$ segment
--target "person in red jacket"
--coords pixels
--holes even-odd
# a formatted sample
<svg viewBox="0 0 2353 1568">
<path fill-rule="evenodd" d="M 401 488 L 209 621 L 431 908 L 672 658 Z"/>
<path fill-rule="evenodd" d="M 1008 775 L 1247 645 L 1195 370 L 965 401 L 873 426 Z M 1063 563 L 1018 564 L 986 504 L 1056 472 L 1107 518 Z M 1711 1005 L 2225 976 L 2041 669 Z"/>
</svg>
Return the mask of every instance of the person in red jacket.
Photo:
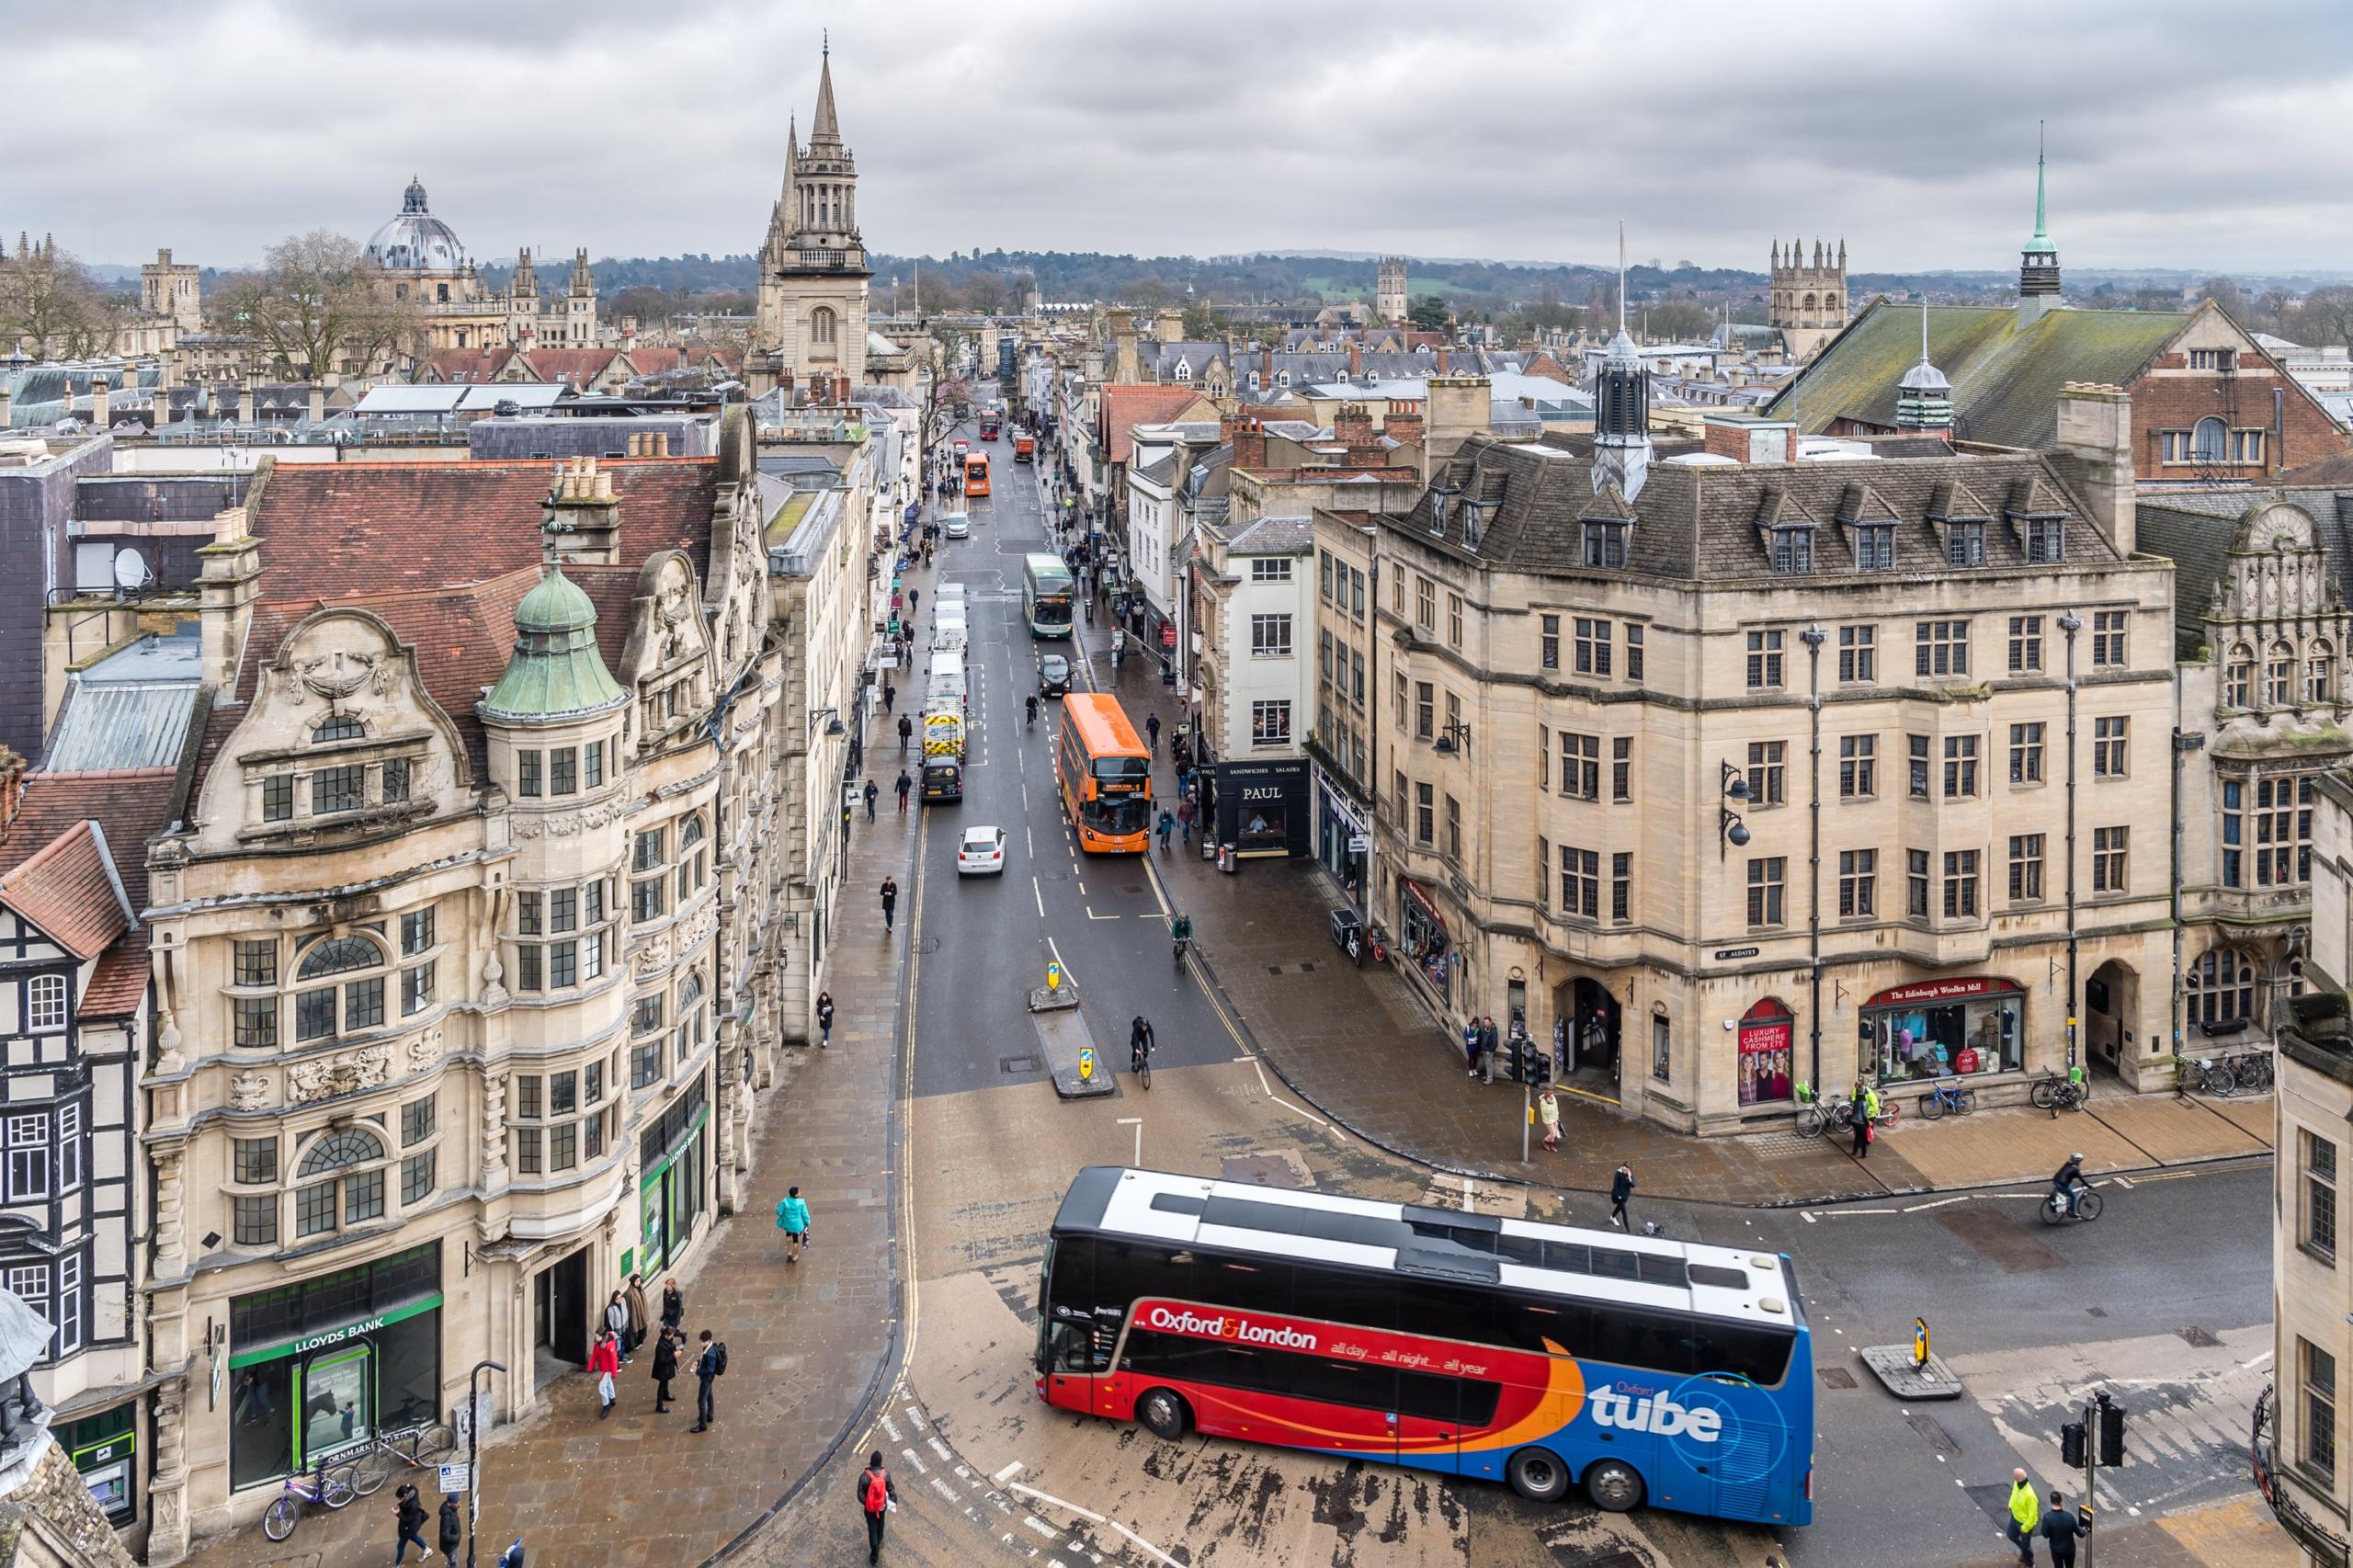
<svg viewBox="0 0 2353 1568">
<path fill-rule="evenodd" d="M 600 1406 L 599 1420 L 609 1415 L 617 1398 L 616 1379 L 620 1365 L 618 1343 L 610 1329 L 600 1329 L 591 1351 L 587 1365 L 589 1370 L 597 1374 Z"/>
</svg>

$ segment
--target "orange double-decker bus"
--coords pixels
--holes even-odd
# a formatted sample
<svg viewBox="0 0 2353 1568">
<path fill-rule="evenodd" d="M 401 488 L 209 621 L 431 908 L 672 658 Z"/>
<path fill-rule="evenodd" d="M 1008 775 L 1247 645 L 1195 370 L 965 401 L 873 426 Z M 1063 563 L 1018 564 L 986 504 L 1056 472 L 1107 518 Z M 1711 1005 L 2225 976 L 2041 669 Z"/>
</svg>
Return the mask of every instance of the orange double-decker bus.
<svg viewBox="0 0 2353 1568">
<path fill-rule="evenodd" d="M 990 495 L 990 465 L 988 456 L 981 453 L 972 453 L 965 459 L 965 494 L 969 497 L 984 497 Z"/>
<path fill-rule="evenodd" d="M 1063 699 L 1057 751 L 1057 773 L 1066 817 L 1074 825 L 1084 852 L 1145 853 L 1152 822 L 1150 753 L 1116 699 L 1105 694 L 1074 693 Z"/>
</svg>

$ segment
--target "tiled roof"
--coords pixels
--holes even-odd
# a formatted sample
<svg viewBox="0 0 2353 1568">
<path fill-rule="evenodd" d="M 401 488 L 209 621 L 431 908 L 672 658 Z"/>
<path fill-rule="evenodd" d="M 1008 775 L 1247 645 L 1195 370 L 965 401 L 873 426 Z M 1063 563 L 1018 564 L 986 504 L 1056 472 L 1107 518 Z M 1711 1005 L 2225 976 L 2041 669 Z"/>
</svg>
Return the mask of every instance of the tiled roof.
<svg viewBox="0 0 2353 1568">
<path fill-rule="evenodd" d="M 364 594 L 468 585 L 539 562 L 551 463 L 468 461 L 443 463 L 352 463 L 277 466 L 255 505 L 250 526 L 261 541 L 263 600 L 315 602 Z M 707 571 L 710 521 L 720 483 L 715 458 L 603 460 L 620 499 L 621 558 L 635 563 L 665 548 L 685 549 L 699 573 Z"/>
<path fill-rule="evenodd" d="M 1233 535 L 1227 544 L 1229 554 L 1300 554 L 1313 550 L 1312 518 L 1302 515 L 1259 517 Z"/>
<path fill-rule="evenodd" d="M 130 918 L 116 890 L 103 837 L 92 822 L 78 819 L 44 843 L 11 825 L 6 847 L 28 846 L 30 853 L 0 876 L 0 901 L 80 960 L 93 959 L 129 927 Z"/>
<path fill-rule="evenodd" d="M 539 347 L 520 356 L 536 380 L 567 384 L 576 389 L 591 385 L 609 367 L 621 351 L 610 348 Z"/>
<path fill-rule="evenodd" d="M 2189 312 L 2056 310 L 2021 330 L 2012 307 L 1932 306 L 1927 309 L 1929 358 L 1950 381 L 1958 438 L 2030 449 L 2044 449 L 2055 445 L 2058 393 L 2069 381 L 2126 385 L 2192 319 Z M 1767 408 L 1768 415 L 1794 419 L 1802 434 L 1819 434 L 1842 416 L 1893 429 L 1899 381 L 1920 358 L 1920 311 L 1878 301 L 1827 346 Z"/>
<path fill-rule="evenodd" d="M 1827 464 L 1686 466 L 1654 463 L 1636 502 L 1630 506 L 1613 489 L 1595 494 L 1589 457 L 1553 442 L 1506 442 L 1482 436 L 1468 439 L 1448 464 L 1447 480 L 1461 491 L 1456 515 L 1433 531 L 1430 494 L 1388 526 L 1441 550 L 1525 572 L 1584 574 L 1582 522 L 1609 517 L 1631 519 L 1627 571 L 1633 574 L 1682 580 L 1768 578 L 1773 576 L 1761 519 L 1800 519 L 1813 522 L 1814 580 L 1856 576 L 1852 522 L 1887 517 L 1896 521 L 1894 574 L 1949 575 L 1938 518 L 1985 517 L 1986 571 L 2025 570 L 2024 546 L 2010 513 L 2061 511 L 2075 520 L 2064 534 L 2068 562 L 2115 562 L 2119 557 L 2040 455 L 1977 456 Z M 1461 505 L 1475 500 L 1485 505 L 1485 527 L 1475 551 L 1464 545 Z"/>
<path fill-rule="evenodd" d="M 2274 477 L 2272 483 L 2290 488 L 2326 489 L 2353 489 L 2353 452 L 2332 454 L 2294 469 L 2284 471 Z"/>
<path fill-rule="evenodd" d="M 0 864 L 22 853 L 29 858 L 40 846 L 58 844 L 94 824 L 102 835 L 108 861 L 133 917 L 144 910 L 148 897 L 147 841 L 176 814 L 180 796 L 178 776 L 170 768 L 80 774 L 35 773 L 28 778 L 19 812 L 0 838 Z M 77 1003 L 84 1017 L 120 1017 L 135 1013 L 144 999 L 150 969 L 145 926 L 120 922 Z M 108 881 L 104 897 L 119 916 L 123 904 L 114 903 L 113 883 Z"/>
<path fill-rule="evenodd" d="M 1125 464 L 1133 450 L 1131 432 L 1133 426 L 1171 423 L 1199 402 L 1208 406 L 1201 394 L 1189 386 L 1165 386 L 1147 384 L 1110 384 L 1100 388 L 1100 418 L 1108 437 L 1108 460 L 1114 464 Z"/>
<path fill-rule="evenodd" d="M 508 357 L 505 349 L 466 349 L 438 350 L 426 357 L 436 379 L 448 382 L 475 383 L 488 381 Z"/>
</svg>

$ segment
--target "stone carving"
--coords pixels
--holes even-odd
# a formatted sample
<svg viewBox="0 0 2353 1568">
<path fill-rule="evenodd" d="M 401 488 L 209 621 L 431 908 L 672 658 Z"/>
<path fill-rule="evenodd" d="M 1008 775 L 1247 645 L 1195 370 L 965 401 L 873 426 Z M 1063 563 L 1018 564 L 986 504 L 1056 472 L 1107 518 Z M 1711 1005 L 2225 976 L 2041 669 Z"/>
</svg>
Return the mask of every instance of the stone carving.
<svg viewBox="0 0 2353 1568">
<path fill-rule="evenodd" d="M 305 1104 L 378 1087 L 389 1080 L 392 1052 L 390 1045 L 376 1045 L 334 1057 L 292 1063 L 287 1070 L 287 1096 L 290 1104 Z"/>
<path fill-rule="evenodd" d="M 355 651 L 336 650 L 293 663 L 290 672 L 290 698 L 299 707 L 306 690 L 334 703 L 354 695 L 364 687 L 380 695 L 390 687 L 390 668 L 381 655 Z"/>
<path fill-rule="evenodd" d="M 626 803 L 615 799 L 572 813 L 518 817 L 512 827 L 513 836 L 518 840 L 537 839 L 543 836 L 568 837 L 608 825 L 626 815 Z"/>
<path fill-rule="evenodd" d="M 669 954 L 669 938 L 666 933 L 656 933 L 643 939 L 643 945 L 634 956 L 634 962 L 640 972 L 649 972 L 659 968 L 667 960 Z"/>
<path fill-rule="evenodd" d="M 267 1073 L 247 1068 L 232 1075 L 229 1087 L 229 1106 L 233 1111 L 252 1111 L 264 1108 L 267 1103 L 271 1082 Z"/>
<path fill-rule="evenodd" d="M 444 1033 L 439 1026 L 426 1028 L 407 1043 L 408 1072 L 420 1073 L 429 1070 L 440 1057 Z"/>
</svg>

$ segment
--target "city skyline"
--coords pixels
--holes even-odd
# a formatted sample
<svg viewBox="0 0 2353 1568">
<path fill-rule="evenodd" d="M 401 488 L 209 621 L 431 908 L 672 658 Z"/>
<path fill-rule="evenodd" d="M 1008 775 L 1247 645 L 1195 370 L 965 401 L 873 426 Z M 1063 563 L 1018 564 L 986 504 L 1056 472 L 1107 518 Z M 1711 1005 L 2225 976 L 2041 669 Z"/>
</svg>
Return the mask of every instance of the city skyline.
<svg viewBox="0 0 2353 1568">
<path fill-rule="evenodd" d="M 1862 35 L 1814 21 L 1703 8 L 1709 48 L 1641 13 L 1555 16 L 1530 6 L 1496 13 L 1515 60 L 1543 67 L 1499 100 L 1490 30 L 1474 45 L 1382 6 L 1351 17 L 1352 52 L 1315 49 L 1314 21 L 1214 6 L 1180 37 L 1162 37 L 1147 13 L 1096 17 L 1062 5 L 1023 6 L 1004 27 L 959 35 L 960 13 L 920 6 L 912 27 L 868 16 L 764 15 L 721 0 L 682 9 L 649 29 L 633 12 L 594 5 L 488 16 L 430 5 L 403 12 L 401 27 L 256 1 L 206 10 L 169 35 L 107 40 L 107 65 L 154 88 L 108 104 L 103 138 L 63 138 L 12 176 L 0 229 L 48 233 L 91 263 L 132 265 L 163 245 L 210 267 L 242 267 L 284 235 L 324 226 L 361 239 L 392 214 L 414 175 L 479 263 L 585 244 L 598 257 L 753 251 L 790 118 L 813 99 L 822 24 L 830 24 L 845 130 L 869 178 L 862 216 L 870 246 L 893 256 L 1005 248 L 1157 255 L 1329 250 L 1598 263 L 1622 214 L 1637 258 L 1756 269 L 1773 238 L 1844 236 L 1859 271 L 2004 270 L 2031 227 L 2036 121 L 2050 127 L 2052 229 L 2070 267 L 2299 273 L 2334 265 L 2353 235 L 2353 209 L 2275 151 L 2302 135 L 2324 141 L 2353 71 L 2353 28 L 2318 6 L 2278 0 L 2253 24 L 2181 51 L 2175 8 L 2080 7 L 2038 19 L 2030 50 L 1998 18 L 1903 15 Z M 98 61 L 88 40 L 30 15 L 17 25 L 22 124 L 77 124 Z M 343 104 L 350 124 L 288 141 L 287 103 Z M 567 100 L 612 106 L 554 124 L 546 88 L 560 80 Z M 2262 40 L 2295 34 L 2304 47 L 2274 60 Z M 176 149 L 155 160 L 121 157 L 124 146 Z M 1170 182 L 1218 199 L 1168 202 Z M 1443 190 L 1441 203 L 1389 194 Z"/>
</svg>

